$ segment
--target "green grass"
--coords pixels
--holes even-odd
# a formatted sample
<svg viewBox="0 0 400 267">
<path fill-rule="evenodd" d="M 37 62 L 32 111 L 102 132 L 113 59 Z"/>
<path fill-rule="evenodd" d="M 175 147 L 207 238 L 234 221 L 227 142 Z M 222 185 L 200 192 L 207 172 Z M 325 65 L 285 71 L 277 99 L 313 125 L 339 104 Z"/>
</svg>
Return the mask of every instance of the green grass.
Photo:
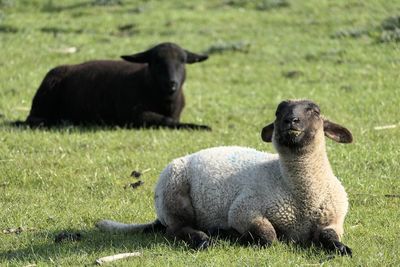
<svg viewBox="0 0 400 267">
<path fill-rule="evenodd" d="M 400 95 L 400 42 L 379 42 L 381 22 L 388 17 L 400 14 L 398 1 L 315 0 L 305 1 L 213 1 L 102 1 L 0 0 L 0 230 L 20 226 L 34 229 L 17 234 L 0 234 L 0 266 L 47 265 L 90 265 L 100 256 L 137 250 L 143 252 L 143 257 L 117 262 L 117 266 L 265 266 L 323 265 L 346 266 L 398 266 L 400 262 L 400 197 L 400 119 L 399 115 Z M 276 105 L 286 98 L 309 98 L 319 103 L 325 116 L 351 129 L 356 143 L 349 145 L 340 145 L 328 142 L 328 152 L 333 167 L 349 194 L 350 210 L 346 219 L 344 242 L 353 249 L 354 257 L 331 258 L 316 249 L 303 249 L 285 244 L 274 244 L 271 248 L 244 247 L 219 239 L 208 251 L 196 252 L 189 249 L 181 242 L 174 242 L 159 235 L 140 235 L 128 236 L 103 234 L 93 227 L 98 219 L 109 218 L 126 222 L 146 222 L 154 219 L 153 190 L 158 174 L 171 159 L 208 147 L 223 145 L 242 145 L 273 152 L 272 146 L 261 141 L 260 130 L 267 123 L 273 121 Z M 165 130 L 136 130 L 97 128 L 66 128 L 47 130 L 35 130 L 10 127 L 9 121 L 26 119 L 32 98 L 46 72 L 56 65 L 104 58 L 117 59 L 120 55 L 137 52 L 162 41 L 173 41 L 194 52 L 202 52 L 214 45 L 249 43 L 248 52 L 234 51 L 212 54 L 208 62 L 187 66 L 188 77 L 185 87 L 187 102 L 181 121 L 207 124 L 213 127 L 213 132 L 197 132 Z M 78 231 L 84 235 L 81 242 L 54 243 L 55 235 L 65 230 Z M 150 169 L 142 178 L 144 184 L 136 189 L 123 189 L 124 185 L 135 180 L 129 176 L 132 171 Z M 368 32 L 354 38 L 350 36 L 335 37 L 336 32 L 358 30 Z M 397 128 L 377 131 L 374 126 L 397 124 Z M 67 54 L 57 51 L 70 47 L 77 47 L 77 53 Z M 288 71 L 297 71 L 298 75 L 292 78 L 284 77 Z M 117 27 L 130 24 L 132 29 L 122 32 Z M 110 5 L 92 5 L 106 2 Z"/>
</svg>

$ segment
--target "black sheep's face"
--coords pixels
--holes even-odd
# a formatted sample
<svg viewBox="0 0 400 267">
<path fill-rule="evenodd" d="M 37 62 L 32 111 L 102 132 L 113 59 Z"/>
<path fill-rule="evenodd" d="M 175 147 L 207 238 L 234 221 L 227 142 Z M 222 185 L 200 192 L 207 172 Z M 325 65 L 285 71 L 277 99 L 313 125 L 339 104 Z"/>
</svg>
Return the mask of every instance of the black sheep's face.
<svg viewBox="0 0 400 267">
<path fill-rule="evenodd" d="M 337 142 L 344 143 L 348 143 L 352 142 L 352 135 L 347 129 L 339 125 L 324 119 L 320 114 L 320 109 L 318 105 L 308 100 L 287 100 L 289 101 L 284 101 L 279 104 L 276 111 L 276 118 L 274 123 L 267 125 L 262 132 L 262 139 L 267 142 L 271 142 L 273 140 L 277 145 L 297 150 L 306 147 L 313 142 L 319 133 L 323 134 Z"/>
<path fill-rule="evenodd" d="M 162 43 L 144 52 L 143 52 L 129 56 L 122 56 L 122 58 L 130 62 L 143 63 L 147 63 L 149 67 L 152 82 L 154 82 L 161 95 L 172 95 L 176 94 L 180 91 L 185 80 L 185 64 L 189 64 L 199 62 L 206 60 L 209 56 L 196 54 L 183 49 L 177 45 L 172 43 Z"/>
<path fill-rule="evenodd" d="M 185 67 L 186 55 L 182 49 L 161 48 L 154 51 L 150 62 L 149 63 L 149 67 L 152 77 L 157 84 L 157 87 L 162 89 L 162 93 L 170 95 L 177 93 L 180 89 L 185 79 Z"/>
</svg>

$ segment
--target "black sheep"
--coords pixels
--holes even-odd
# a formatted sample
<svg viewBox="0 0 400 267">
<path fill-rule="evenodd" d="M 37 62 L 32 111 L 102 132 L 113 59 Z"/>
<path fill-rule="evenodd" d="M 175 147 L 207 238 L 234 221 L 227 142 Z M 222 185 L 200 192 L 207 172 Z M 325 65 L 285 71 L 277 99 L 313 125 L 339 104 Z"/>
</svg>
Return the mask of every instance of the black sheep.
<svg viewBox="0 0 400 267">
<path fill-rule="evenodd" d="M 65 121 L 75 124 L 89 124 L 112 125 L 132 127 L 161 127 L 211 130 L 209 126 L 186 123 L 180 123 L 179 119 L 185 103 L 182 88 L 185 78 L 185 63 L 190 64 L 206 60 L 209 56 L 196 54 L 183 49 L 174 43 L 162 43 L 146 51 L 128 56 L 122 56 L 124 61 L 101 60 L 91 61 L 80 64 L 59 66 L 49 71 L 42 82 L 33 99 L 30 113 L 26 120 L 27 124 L 31 126 L 50 126 L 59 124 Z"/>
</svg>

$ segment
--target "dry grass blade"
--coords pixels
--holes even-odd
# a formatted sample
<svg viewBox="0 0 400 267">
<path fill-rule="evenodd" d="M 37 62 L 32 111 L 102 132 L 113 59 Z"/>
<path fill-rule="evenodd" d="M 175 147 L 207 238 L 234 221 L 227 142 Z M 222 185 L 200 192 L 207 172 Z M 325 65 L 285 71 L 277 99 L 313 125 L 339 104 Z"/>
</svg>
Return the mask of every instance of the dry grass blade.
<svg viewBox="0 0 400 267">
<path fill-rule="evenodd" d="M 108 256 L 100 258 L 95 261 L 97 265 L 98 264 L 101 265 L 105 263 L 111 262 L 119 260 L 126 258 L 133 257 L 138 257 L 142 255 L 142 253 L 138 252 L 134 252 L 132 253 L 124 253 Z"/>
</svg>

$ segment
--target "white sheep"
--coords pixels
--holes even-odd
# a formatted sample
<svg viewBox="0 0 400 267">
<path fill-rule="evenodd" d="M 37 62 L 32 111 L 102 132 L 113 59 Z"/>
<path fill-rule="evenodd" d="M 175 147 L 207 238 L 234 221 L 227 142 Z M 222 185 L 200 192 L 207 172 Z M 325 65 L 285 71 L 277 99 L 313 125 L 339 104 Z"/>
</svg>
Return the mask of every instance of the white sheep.
<svg viewBox="0 0 400 267">
<path fill-rule="evenodd" d="M 321 246 L 327 250 L 336 251 L 343 255 L 351 255 L 351 249 L 340 242 L 343 231 L 343 224 L 348 208 L 347 196 L 343 187 L 332 171 L 326 152 L 324 135 L 340 143 L 352 143 L 352 135 L 347 129 L 323 118 L 317 105 L 309 100 L 289 100 L 281 102 L 277 109 L 275 122 L 263 128 L 261 136 L 265 142 L 273 142 L 278 154 L 260 152 L 253 149 L 240 147 L 219 147 L 206 149 L 190 155 L 173 160 L 161 173 L 155 192 L 155 201 L 157 220 L 147 224 L 123 224 L 105 220 L 96 224 L 102 230 L 118 232 L 134 232 L 163 227 L 170 236 L 185 240 L 194 248 L 200 249 L 209 246 L 209 237 L 205 232 L 211 229 L 234 230 L 241 235 L 240 240 L 255 241 L 265 246 L 278 239 L 305 244 L 313 243 Z"/>
</svg>

